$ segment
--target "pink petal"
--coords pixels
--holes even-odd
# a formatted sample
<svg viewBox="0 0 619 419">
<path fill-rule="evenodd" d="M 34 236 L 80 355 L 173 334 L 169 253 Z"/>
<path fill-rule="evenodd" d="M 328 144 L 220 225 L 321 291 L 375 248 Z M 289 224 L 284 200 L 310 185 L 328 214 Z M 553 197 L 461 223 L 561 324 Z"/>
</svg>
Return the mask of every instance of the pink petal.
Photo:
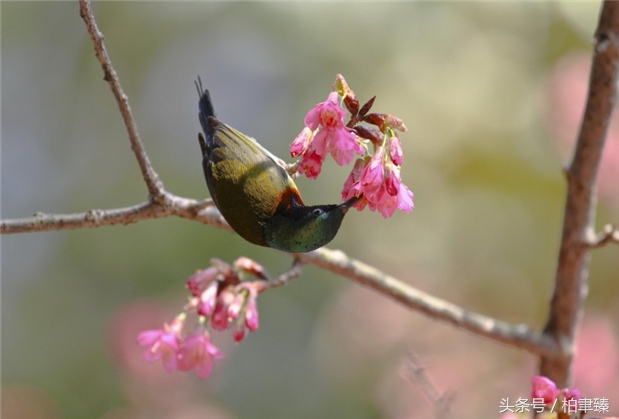
<svg viewBox="0 0 619 419">
<path fill-rule="evenodd" d="M 295 139 L 291 145 L 290 153 L 292 157 L 297 157 L 305 153 L 309 147 L 313 136 L 313 132 L 309 127 L 305 127 L 299 135 Z"/>
<path fill-rule="evenodd" d="M 414 207 L 413 196 L 414 198 L 414 193 L 407 188 L 404 184 L 400 184 L 399 192 L 397 196 L 398 198 L 398 209 L 399 209 L 409 214 Z"/>
<path fill-rule="evenodd" d="M 259 327 L 259 319 L 256 300 L 257 299 L 253 298 L 248 301 L 245 314 L 245 323 L 250 331 L 256 331 Z"/>
</svg>

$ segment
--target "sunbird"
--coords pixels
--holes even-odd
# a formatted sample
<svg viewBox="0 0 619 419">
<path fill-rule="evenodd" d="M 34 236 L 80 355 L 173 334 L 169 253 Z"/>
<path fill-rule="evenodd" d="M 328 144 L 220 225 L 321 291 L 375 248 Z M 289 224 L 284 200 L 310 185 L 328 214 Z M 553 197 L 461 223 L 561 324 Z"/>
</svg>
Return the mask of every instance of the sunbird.
<svg viewBox="0 0 619 419">
<path fill-rule="evenodd" d="M 202 164 L 205 178 L 211 197 L 221 214 L 235 232 L 250 243 L 289 252 L 309 252 L 327 244 L 335 237 L 346 213 L 361 197 L 354 197 L 340 204 L 306 206 L 293 180 L 285 168 L 278 163 L 279 159 L 263 147 L 254 139 L 229 126 L 216 118 L 209 91 L 203 89 L 200 78 L 195 82 L 199 96 L 199 118 L 204 134 L 199 133 L 198 138 L 203 157 Z"/>
</svg>

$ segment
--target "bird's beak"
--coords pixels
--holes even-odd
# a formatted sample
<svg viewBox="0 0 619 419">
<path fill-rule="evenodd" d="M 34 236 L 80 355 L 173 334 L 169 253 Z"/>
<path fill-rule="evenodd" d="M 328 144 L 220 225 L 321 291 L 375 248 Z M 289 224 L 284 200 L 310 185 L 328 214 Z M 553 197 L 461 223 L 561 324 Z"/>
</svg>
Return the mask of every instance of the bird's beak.
<svg viewBox="0 0 619 419">
<path fill-rule="evenodd" d="M 359 195 L 352 198 L 340 204 L 339 206 L 342 210 L 344 214 L 345 213 L 355 204 L 363 197 L 363 195 Z"/>
</svg>

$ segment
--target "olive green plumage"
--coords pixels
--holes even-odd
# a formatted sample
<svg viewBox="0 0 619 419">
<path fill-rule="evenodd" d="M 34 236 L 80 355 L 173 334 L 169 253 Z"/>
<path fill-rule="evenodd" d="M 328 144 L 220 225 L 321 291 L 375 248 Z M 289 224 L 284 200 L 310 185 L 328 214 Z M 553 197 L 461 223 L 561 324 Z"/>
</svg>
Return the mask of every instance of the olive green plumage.
<svg viewBox="0 0 619 419">
<path fill-rule="evenodd" d="M 207 185 L 212 198 L 222 215 L 233 229 L 246 240 L 254 244 L 273 248 L 289 252 L 308 252 L 326 244 L 334 238 L 348 209 L 358 200 L 355 198 L 338 205 L 305 206 L 295 184 L 285 169 L 276 162 L 276 158 L 253 139 L 236 130 L 215 118 L 213 107 L 208 90 L 203 90 L 198 78 L 197 88 L 200 97 L 199 106 L 199 117 L 204 133 L 198 135 L 203 157 L 202 163 Z"/>
</svg>

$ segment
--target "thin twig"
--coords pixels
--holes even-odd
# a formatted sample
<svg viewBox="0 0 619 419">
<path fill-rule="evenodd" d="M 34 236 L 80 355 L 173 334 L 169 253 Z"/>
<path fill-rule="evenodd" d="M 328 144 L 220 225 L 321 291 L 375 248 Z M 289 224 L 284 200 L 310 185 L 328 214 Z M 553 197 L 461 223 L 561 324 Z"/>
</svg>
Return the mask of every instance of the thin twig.
<svg viewBox="0 0 619 419">
<path fill-rule="evenodd" d="M 595 224 L 596 198 L 595 186 L 604 145 L 614 106 L 617 100 L 617 79 L 619 71 L 619 2 L 606 0 L 603 4 L 595 37 L 595 48 L 590 76 L 587 103 L 573 158 L 566 172 L 568 185 L 564 216 L 563 231 L 555 280 L 555 285 L 548 320 L 544 330 L 545 335 L 555 340 L 561 350 L 557 353 L 542 356 L 540 368 L 541 375 L 547 376 L 561 387 L 569 386 L 575 334 L 587 293 L 588 266 L 590 245 L 587 240 L 587 233 L 593 230 Z"/>
<path fill-rule="evenodd" d="M 454 396 L 452 392 L 440 392 L 431 378 L 426 372 L 427 368 L 422 365 L 415 353 L 411 352 L 405 359 L 406 365 L 406 371 L 405 378 L 418 385 L 422 394 L 426 400 L 435 410 L 436 417 L 442 419 L 454 419 L 455 417 L 451 411 L 450 406 Z"/>
<path fill-rule="evenodd" d="M 591 232 L 591 237 L 588 237 L 587 241 L 587 245 L 592 248 L 598 248 L 610 243 L 619 244 L 619 231 L 615 226 L 611 224 L 607 224 L 600 233 L 596 234 L 593 232 Z"/>
<path fill-rule="evenodd" d="M 125 124 L 129 137 L 131 143 L 131 147 L 136 157 L 144 180 L 148 189 L 151 201 L 161 204 L 164 202 L 165 194 L 163 185 L 153 167 L 145 150 L 138 133 L 138 129 L 135 123 L 127 97 L 122 88 L 115 70 L 110 60 L 103 40 L 104 38 L 97 25 L 92 12 L 90 1 L 84 0 L 80 0 L 80 15 L 86 24 L 90 36 L 93 43 L 97 58 L 101 65 L 104 75 L 104 79 L 108 82 L 115 97 Z"/>
<path fill-rule="evenodd" d="M 297 259 L 295 259 L 291 268 L 284 272 L 274 279 L 269 279 L 268 283 L 261 289 L 261 292 L 286 285 L 291 281 L 299 277 L 302 272 L 302 268 L 303 264 Z"/>
</svg>

